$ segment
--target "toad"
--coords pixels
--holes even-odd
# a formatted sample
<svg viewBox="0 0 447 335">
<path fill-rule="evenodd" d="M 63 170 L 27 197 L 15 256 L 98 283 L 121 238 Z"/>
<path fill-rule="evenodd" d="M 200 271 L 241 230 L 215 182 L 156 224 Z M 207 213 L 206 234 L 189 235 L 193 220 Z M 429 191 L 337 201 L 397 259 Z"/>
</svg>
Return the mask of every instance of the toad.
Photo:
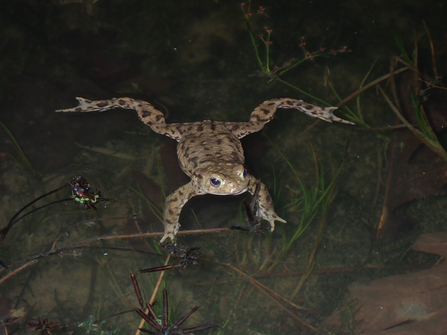
<svg viewBox="0 0 447 335">
<path fill-rule="evenodd" d="M 173 241 L 180 227 L 179 219 L 182 208 L 188 200 L 195 196 L 206 194 L 221 195 L 238 195 L 248 191 L 252 196 L 258 187 L 257 209 L 256 215 L 270 223 L 271 231 L 275 229 L 275 221 L 287 223 L 275 213 L 271 197 L 265 184 L 248 174 L 244 166 L 244 154 L 240 139 L 250 134 L 261 130 L 265 124 L 272 120 L 277 108 L 295 109 L 312 117 L 321 119 L 328 122 L 334 121 L 347 124 L 354 123 L 339 118 L 332 113 L 337 107 L 320 107 L 298 100 L 287 98 L 278 98 L 267 100 L 254 109 L 248 122 L 227 122 L 207 120 L 189 123 L 166 123 L 163 113 L 146 101 L 136 100 L 129 98 L 118 98 L 107 100 L 92 101 L 84 98 L 77 98 L 79 105 L 73 108 L 58 110 L 56 112 L 100 112 L 116 108 L 130 109 L 136 111 L 141 121 L 157 133 L 170 137 L 178 142 L 177 151 L 180 167 L 191 178 L 190 182 L 180 187 L 166 198 L 163 215 L 164 229 L 164 235 L 160 243 L 168 239 Z"/>
</svg>

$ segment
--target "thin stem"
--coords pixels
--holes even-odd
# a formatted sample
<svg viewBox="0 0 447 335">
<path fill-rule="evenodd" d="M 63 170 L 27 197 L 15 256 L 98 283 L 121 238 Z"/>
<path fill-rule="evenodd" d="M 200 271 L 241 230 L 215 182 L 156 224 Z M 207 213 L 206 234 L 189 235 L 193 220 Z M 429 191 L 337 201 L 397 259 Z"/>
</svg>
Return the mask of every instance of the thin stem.
<svg viewBox="0 0 447 335">
<path fill-rule="evenodd" d="M 340 107 L 346 104 L 346 103 L 362 93 L 371 87 L 374 86 L 380 82 L 387 79 L 392 75 L 389 73 L 373 81 L 350 95 L 346 98 L 339 102 L 336 106 L 336 107 Z M 405 67 L 398 70 L 394 71 L 394 75 L 400 73 L 409 69 L 409 67 Z"/>
<path fill-rule="evenodd" d="M 49 206 L 55 204 L 62 202 L 71 201 L 74 199 L 72 198 L 66 198 L 54 201 L 53 201 L 38 207 L 24 214 L 16 219 L 13 223 L 14 224 L 21 220 L 25 217 L 39 210 Z"/>
<path fill-rule="evenodd" d="M 249 33 L 250 38 L 254 49 L 256 58 L 260 67 L 262 71 L 262 72 L 266 72 L 266 69 L 260 57 L 258 49 L 255 38 L 251 29 L 251 27 L 248 19 L 246 18 L 244 18 L 244 19 L 246 23 L 247 29 Z"/>
<path fill-rule="evenodd" d="M 330 106 L 330 104 L 323 100 L 301 89 L 296 86 L 289 83 L 290 82 L 285 81 L 280 78 L 276 78 L 276 81 L 278 81 L 300 92 L 309 97 L 310 97 L 316 101 L 321 102 L 319 103 L 323 104 L 327 106 Z"/>
<path fill-rule="evenodd" d="M 293 318 L 301 324 L 315 332 L 318 330 L 297 316 L 289 310 L 276 299 L 282 300 L 291 306 L 298 309 L 303 310 L 304 308 L 297 305 L 286 299 L 277 293 L 261 283 L 230 264 L 226 264 L 218 262 L 215 262 L 221 265 L 228 267 L 239 274 L 246 278 L 259 290 L 282 309 Z M 274 297 L 270 295 L 271 293 Z"/>
<path fill-rule="evenodd" d="M 20 212 L 21 213 L 27 208 L 41 199 L 45 197 L 61 190 L 69 186 L 69 184 L 66 184 L 56 189 L 38 197 L 26 205 L 15 214 L 4 228 L 0 230 L 0 243 L 3 241 L 9 231 L 15 223 L 19 221 L 15 219 L 19 216 Z"/>
<path fill-rule="evenodd" d="M 151 305 L 154 303 L 156 296 L 157 293 L 161 284 L 165 271 L 161 271 L 160 275 L 158 279 L 154 290 L 150 300 L 149 303 Z M 145 321 L 143 318 L 140 322 L 140 323 L 135 334 L 136 335 L 140 335 L 141 331 L 140 330 L 144 325 Z M 172 254 L 168 254 L 164 264 L 166 266 L 169 262 L 171 255 Z M 147 314 L 148 310 L 146 309 L 145 313 Z"/>
</svg>

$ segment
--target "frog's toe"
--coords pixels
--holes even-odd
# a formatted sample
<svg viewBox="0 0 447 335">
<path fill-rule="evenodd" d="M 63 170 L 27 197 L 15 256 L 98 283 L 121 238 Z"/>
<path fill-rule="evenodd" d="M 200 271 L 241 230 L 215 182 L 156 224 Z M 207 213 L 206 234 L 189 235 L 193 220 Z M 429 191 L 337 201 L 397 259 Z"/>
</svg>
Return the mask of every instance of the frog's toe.
<svg viewBox="0 0 447 335">
<path fill-rule="evenodd" d="M 175 236 L 179 230 L 181 225 L 179 222 L 174 223 L 167 221 L 164 224 L 165 228 L 164 235 L 160 241 L 160 244 L 167 240 L 169 238 L 174 244 L 175 240 Z"/>
<path fill-rule="evenodd" d="M 287 223 L 287 221 L 279 217 L 278 216 L 275 220 L 280 222 L 283 223 Z"/>
<path fill-rule="evenodd" d="M 162 244 L 169 238 L 171 242 L 175 243 L 175 235 L 172 233 L 165 233 L 163 237 L 162 238 L 159 243 Z"/>
<path fill-rule="evenodd" d="M 271 232 L 273 232 L 275 228 L 275 221 L 278 221 L 282 223 L 287 223 L 286 220 L 285 220 L 281 218 L 275 214 L 271 216 L 269 220 L 268 220 L 271 226 Z"/>
</svg>

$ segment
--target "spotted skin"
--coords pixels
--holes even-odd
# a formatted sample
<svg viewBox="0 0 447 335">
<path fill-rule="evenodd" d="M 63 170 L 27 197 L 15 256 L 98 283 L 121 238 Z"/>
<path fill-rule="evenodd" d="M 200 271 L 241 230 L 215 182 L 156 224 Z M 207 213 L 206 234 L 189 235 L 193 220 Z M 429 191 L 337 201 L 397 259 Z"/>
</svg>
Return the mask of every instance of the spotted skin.
<svg viewBox="0 0 447 335">
<path fill-rule="evenodd" d="M 128 98 L 119 98 L 107 100 L 93 101 L 78 97 L 79 105 L 74 108 L 60 110 L 56 112 L 100 112 L 116 108 L 130 109 L 136 111 L 141 121 L 150 127 L 155 132 L 170 137 L 178 142 L 177 151 L 180 167 L 191 178 L 190 182 L 182 186 L 166 198 L 163 217 L 164 223 L 164 235 L 160 242 L 170 239 L 174 240 L 180 226 L 179 219 L 181 211 L 186 202 L 194 196 L 206 194 L 223 195 L 236 195 L 247 192 L 253 195 L 259 183 L 260 187 L 257 202 L 257 216 L 269 221 L 272 232 L 275 227 L 275 221 L 287 223 L 275 213 L 271 197 L 265 185 L 247 173 L 244 167 L 244 154 L 240 139 L 263 128 L 265 124 L 272 120 L 278 108 L 296 109 L 312 117 L 321 119 L 328 122 L 353 123 L 336 117 L 333 113 L 336 107 L 320 107 L 298 100 L 287 98 L 270 99 L 264 102 L 254 109 L 248 122 L 223 122 L 206 120 L 192 123 L 174 123 L 166 124 L 163 113 L 147 102 Z"/>
</svg>

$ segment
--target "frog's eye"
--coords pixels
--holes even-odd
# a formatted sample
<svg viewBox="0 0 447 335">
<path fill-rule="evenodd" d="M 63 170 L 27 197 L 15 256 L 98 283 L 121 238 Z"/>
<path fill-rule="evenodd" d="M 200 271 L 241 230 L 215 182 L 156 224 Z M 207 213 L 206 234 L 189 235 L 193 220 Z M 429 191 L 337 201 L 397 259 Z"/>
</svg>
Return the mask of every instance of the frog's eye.
<svg viewBox="0 0 447 335">
<path fill-rule="evenodd" d="M 220 186 L 221 182 L 218 178 L 211 177 L 210 180 L 210 182 L 211 186 L 216 187 Z"/>
<path fill-rule="evenodd" d="M 247 173 L 246 169 L 244 168 L 242 175 L 244 179 L 246 177 Z"/>
</svg>

